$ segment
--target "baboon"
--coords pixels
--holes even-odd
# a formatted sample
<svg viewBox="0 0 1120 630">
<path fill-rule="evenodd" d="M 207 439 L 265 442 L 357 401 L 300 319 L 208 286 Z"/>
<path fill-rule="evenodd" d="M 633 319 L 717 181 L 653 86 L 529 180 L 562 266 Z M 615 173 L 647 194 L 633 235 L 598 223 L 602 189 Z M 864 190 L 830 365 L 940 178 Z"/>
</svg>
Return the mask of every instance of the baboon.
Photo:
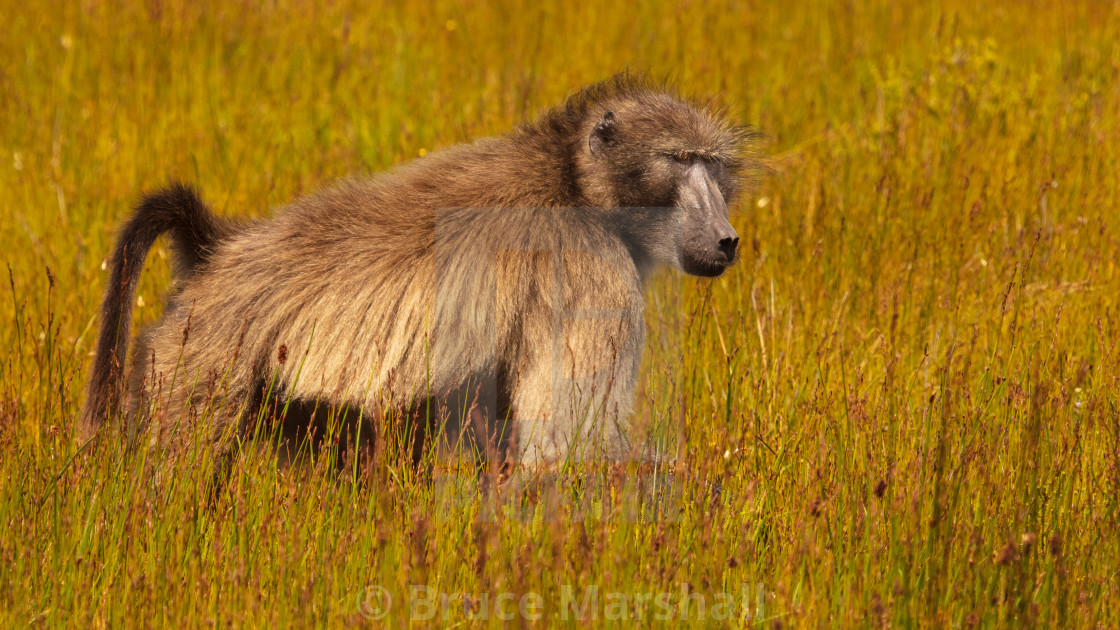
<svg viewBox="0 0 1120 630">
<path fill-rule="evenodd" d="M 203 433 L 219 453 L 229 453 L 236 432 L 268 399 L 357 410 L 374 419 L 390 409 L 451 409 L 435 424 L 452 443 L 466 434 L 498 443 L 503 461 L 542 465 L 574 460 L 621 461 L 642 449 L 628 441 L 627 421 L 644 341 L 643 287 L 654 268 L 666 265 L 696 276 L 718 277 L 736 258 L 738 236 L 729 222 L 728 207 L 750 165 L 749 132 L 647 78 L 623 74 L 575 93 L 564 103 L 505 135 L 437 151 L 387 173 L 344 181 L 280 208 L 272 219 L 238 222 L 216 218 L 189 185 L 177 184 L 143 198 L 120 233 L 112 258 L 96 354 L 81 422 L 88 437 L 122 411 L 132 426 L 147 426 L 152 445 L 174 453 L 203 418 Z M 170 233 L 175 284 L 160 321 L 141 332 L 131 371 L 124 370 L 136 284 L 147 252 L 162 233 Z"/>
</svg>

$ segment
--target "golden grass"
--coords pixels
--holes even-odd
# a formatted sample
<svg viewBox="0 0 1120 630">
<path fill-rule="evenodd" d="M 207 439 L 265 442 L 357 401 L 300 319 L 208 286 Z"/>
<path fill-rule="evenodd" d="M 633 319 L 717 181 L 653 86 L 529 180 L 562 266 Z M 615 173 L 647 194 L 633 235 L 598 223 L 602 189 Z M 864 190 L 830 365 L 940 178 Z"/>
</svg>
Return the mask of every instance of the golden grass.
<svg viewBox="0 0 1120 630">
<path fill-rule="evenodd" d="M 606 594 L 627 596 L 625 613 L 668 626 L 653 603 L 634 605 L 642 593 L 703 594 L 706 625 L 733 625 L 756 614 L 757 584 L 763 584 L 764 620 L 785 626 L 1111 626 L 1120 618 L 1120 269 L 1120 4 L 1103 2 L 705 2 L 618 4 L 549 1 L 485 3 L 239 2 L 0 2 L 0 190 L 2 255 L 12 274 L 0 338 L 0 621 L 5 626 L 406 625 L 410 584 L 469 595 L 476 614 L 489 595 L 488 617 L 470 625 L 501 625 L 493 601 L 501 592 L 541 597 L 541 626 L 581 626 L 563 607 L 566 586 L 599 588 L 598 622 L 619 613 Z M 672 76 L 689 94 L 714 95 L 733 117 L 766 131 L 773 173 L 735 212 L 745 258 L 717 282 L 665 275 L 650 294 L 650 331 L 638 417 L 681 428 L 681 513 L 677 519 L 634 522 L 597 510 L 572 520 L 506 518 L 477 523 L 478 502 L 436 511 L 432 489 L 392 463 L 362 483 L 278 472 L 263 455 L 241 457 L 226 497 L 207 507 L 205 462 L 154 488 L 143 479 L 142 463 L 111 449 L 77 457 L 71 429 L 81 398 L 112 235 L 138 194 L 174 177 L 195 181 L 223 214 L 256 215 L 344 174 L 377 171 L 448 144 L 501 132 L 579 87 L 626 67 Z M 141 284 L 139 320 L 153 321 L 169 279 L 164 248 L 155 249 Z M 752 605 L 715 620 L 715 593 L 741 595 L 746 585 Z M 373 620 L 371 585 L 382 586 L 395 603 L 384 619 Z M 430 623 L 438 626 L 466 620 L 460 598 Z"/>
</svg>

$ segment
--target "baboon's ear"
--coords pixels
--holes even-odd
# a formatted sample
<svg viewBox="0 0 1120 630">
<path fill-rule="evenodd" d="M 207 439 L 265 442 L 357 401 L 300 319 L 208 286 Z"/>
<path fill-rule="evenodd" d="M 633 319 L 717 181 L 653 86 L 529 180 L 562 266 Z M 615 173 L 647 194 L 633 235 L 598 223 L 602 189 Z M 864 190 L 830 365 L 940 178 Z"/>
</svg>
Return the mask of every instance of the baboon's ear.
<svg viewBox="0 0 1120 630">
<path fill-rule="evenodd" d="M 598 155 L 601 151 L 604 145 L 610 145 L 615 141 L 616 123 L 614 112 L 608 111 L 603 117 L 595 126 L 592 131 L 589 138 L 589 149 L 593 155 Z"/>
</svg>

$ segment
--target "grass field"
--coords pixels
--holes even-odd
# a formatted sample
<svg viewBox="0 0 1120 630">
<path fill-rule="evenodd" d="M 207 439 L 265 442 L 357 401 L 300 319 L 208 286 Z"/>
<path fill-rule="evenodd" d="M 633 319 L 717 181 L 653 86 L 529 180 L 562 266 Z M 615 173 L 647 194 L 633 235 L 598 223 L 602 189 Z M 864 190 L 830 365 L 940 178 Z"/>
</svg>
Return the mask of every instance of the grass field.
<svg viewBox="0 0 1120 630">
<path fill-rule="evenodd" d="M 272 626 L 429 625 L 581 627 L 589 622 L 727 626 L 758 622 L 783 627 L 1115 627 L 1120 621 L 1120 6 L 1114 2 L 702 2 L 623 4 L 513 0 L 498 3 L 230 2 L 0 2 L 0 243 L 11 280 L 0 319 L 0 626 Z M 679 511 L 672 519 L 623 518 L 602 503 L 570 518 L 481 518 L 486 506 L 469 500 L 449 508 L 404 464 L 391 462 L 363 478 L 280 471 L 258 451 L 239 458 L 226 494 L 209 504 L 203 465 L 151 484 L 140 458 L 108 448 L 81 453 L 73 430 L 98 324 L 96 314 L 113 233 L 141 192 L 178 178 L 195 182 L 223 215 L 255 216 L 345 174 L 376 172 L 448 145 L 499 132 L 626 66 L 672 77 L 685 92 L 713 98 L 735 119 L 765 131 L 770 174 L 733 210 L 744 258 L 718 281 L 661 275 L 649 293 L 648 337 L 636 414 L 679 428 Z M 142 323 L 156 320 L 170 276 L 165 245 L 149 255 L 135 308 Z M 431 611 L 431 593 L 451 594 Z"/>
</svg>

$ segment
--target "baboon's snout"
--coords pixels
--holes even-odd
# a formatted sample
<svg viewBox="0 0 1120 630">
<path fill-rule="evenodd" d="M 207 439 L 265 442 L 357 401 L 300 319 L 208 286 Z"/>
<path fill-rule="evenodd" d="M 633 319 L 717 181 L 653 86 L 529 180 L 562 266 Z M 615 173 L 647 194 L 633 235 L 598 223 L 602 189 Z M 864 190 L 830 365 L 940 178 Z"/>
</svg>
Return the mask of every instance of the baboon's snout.
<svg viewBox="0 0 1120 630">
<path fill-rule="evenodd" d="M 687 181 L 681 196 L 683 201 L 690 206 L 690 210 L 703 225 L 702 232 L 705 241 L 702 247 L 715 263 L 730 264 L 735 259 L 739 237 L 728 221 L 728 210 L 726 202 L 716 182 L 703 164 L 698 162 L 690 168 Z"/>
<path fill-rule="evenodd" d="M 711 277 L 720 275 L 736 258 L 739 236 L 729 222 L 727 204 L 719 187 L 706 165 L 697 160 L 689 169 L 679 191 L 679 204 L 686 213 L 687 219 L 686 235 L 681 252 L 682 269 L 690 274 Z"/>
</svg>

